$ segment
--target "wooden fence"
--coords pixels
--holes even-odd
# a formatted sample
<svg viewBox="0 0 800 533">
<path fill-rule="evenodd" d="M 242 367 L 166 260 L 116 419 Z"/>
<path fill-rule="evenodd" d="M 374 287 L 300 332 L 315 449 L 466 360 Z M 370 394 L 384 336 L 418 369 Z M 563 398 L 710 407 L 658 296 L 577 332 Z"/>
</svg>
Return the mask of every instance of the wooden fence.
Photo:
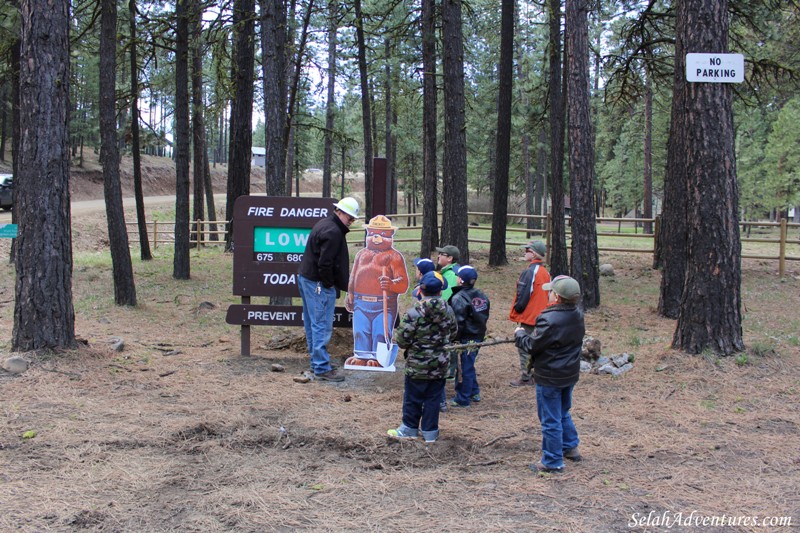
<svg viewBox="0 0 800 533">
<path fill-rule="evenodd" d="M 786 261 L 800 261 L 800 223 L 793 223 L 783 219 L 779 222 L 741 222 L 741 240 L 743 247 L 742 258 L 778 261 L 780 276 L 785 276 Z M 604 237 L 597 249 L 601 252 L 624 252 L 653 254 L 661 218 L 627 218 L 597 217 L 598 237 Z M 511 224 L 507 229 L 507 246 L 521 246 L 533 238 L 540 238 L 550 245 L 551 216 L 539 215 L 509 214 L 508 219 L 519 224 L 526 224 L 528 220 L 538 220 L 540 229 L 530 229 Z M 225 245 L 225 221 L 190 221 L 190 243 L 202 245 Z M 394 242 L 419 242 L 422 226 L 416 223 L 422 219 L 421 213 L 387 215 L 394 220 L 405 220 L 407 225 L 398 225 L 398 235 Z M 147 221 L 146 225 L 153 249 L 159 245 L 174 244 L 174 222 Z M 469 212 L 468 216 L 473 220 L 469 227 L 469 243 L 491 244 L 490 240 L 474 234 L 478 232 L 491 232 L 491 212 Z M 608 245 L 613 239 L 642 240 L 642 247 L 627 247 Z M 137 222 L 127 222 L 130 244 L 138 243 Z M 348 242 L 352 244 L 363 244 L 363 239 L 358 232 L 352 232 Z M 747 244 L 769 249 L 764 253 L 756 253 L 756 250 L 745 249 Z M 568 247 L 571 234 L 569 217 L 566 221 L 566 234 Z M 654 231 L 645 233 L 643 229 L 648 226 Z M 402 235 L 414 232 L 413 236 L 406 237 Z M 789 238 L 790 230 L 795 237 Z M 797 255 L 789 252 L 796 249 Z"/>
<path fill-rule="evenodd" d="M 204 245 L 224 245 L 226 222 L 222 221 L 191 221 L 189 225 L 190 231 L 190 243 Z M 160 245 L 174 245 L 175 239 L 174 222 L 168 222 L 153 220 L 145 223 L 150 244 L 154 249 Z M 138 222 L 126 221 L 128 236 L 130 245 L 139 243 Z"/>
</svg>

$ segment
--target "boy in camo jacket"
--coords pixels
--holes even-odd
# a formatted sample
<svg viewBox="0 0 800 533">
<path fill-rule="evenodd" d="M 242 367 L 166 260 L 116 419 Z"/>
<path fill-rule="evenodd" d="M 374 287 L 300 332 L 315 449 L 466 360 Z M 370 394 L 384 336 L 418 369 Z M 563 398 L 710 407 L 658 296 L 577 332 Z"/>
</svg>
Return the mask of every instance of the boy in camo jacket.
<svg viewBox="0 0 800 533">
<path fill-rule="evenodd" d="M 441 292 L 448 284 L 439 272 L 428 272 L 421 278 L 420 285 L 423 298 L 406 313 L 399 326 L 394 331 L 393 342 L 405 350 L 406 361 L 402 424 L 397 428 L 388 430 L 388 436 L 401 439 L 414 439 L 421 433 L 426 443 L 436 442 L 439 434 L 439 406 L 449 364 L 449 352 L 443 348 L 457 335 L 457 322 L 453 310 L 441 296 Z"/>
</svg>

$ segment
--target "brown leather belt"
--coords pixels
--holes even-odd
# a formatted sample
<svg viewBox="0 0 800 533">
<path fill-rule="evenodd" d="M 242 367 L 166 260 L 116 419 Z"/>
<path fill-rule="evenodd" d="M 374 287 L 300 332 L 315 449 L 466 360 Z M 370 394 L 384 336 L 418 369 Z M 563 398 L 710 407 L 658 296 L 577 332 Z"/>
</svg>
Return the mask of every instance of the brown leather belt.
<svg viewBox="0 0 800 533">
<path fill-rule="evenodd" d="M 361 300 L 367 302 L 374 303 L 383 301 L 383 297 L 375 296 L 355 295 L 355 299 Z M 391 301 L 397 298 L 395 296 L 388 296 L 386 301 Z"/>
</svg>

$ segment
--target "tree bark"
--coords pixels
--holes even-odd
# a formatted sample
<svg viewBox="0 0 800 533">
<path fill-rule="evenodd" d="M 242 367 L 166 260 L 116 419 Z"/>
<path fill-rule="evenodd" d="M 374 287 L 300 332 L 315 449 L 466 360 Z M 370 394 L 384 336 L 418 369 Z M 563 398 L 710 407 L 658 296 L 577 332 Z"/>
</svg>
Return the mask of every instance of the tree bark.
<svg viewBox="0 0 800 533">
<path fill-rule="evenodd" d="M 533 203 L 533 215 L 541 215 L 546 214 L 546 202 L 543 201 L 547 198 L 546 189 L 547 157 L 547 133 L 544 127 L 540 127 L 536 147 L 536 162 L 535 179 Z M 533 219 L 533 223 L 527 227 L 537 229 L 543 228 L 542 219 Z"/>
<path fill-rule="evenodd" d="M 364 21 L 361 6 L 361 0 L 354 0 L 355 18 L 357 42 L 357 52 L 360 80 L 364 150 L 365 200 L 365 215 L 368 220 L 372 217 L 373 171 L 373 149 L 371 109 L 368 73 L 366 59 L 366 47 L 363 26 Z"/>
<path fill-rule="evenodd" d="M 8 130 L 8 115 L 7 110 L 11 108 L 10 103 L 10 92 L 6 80 L 2 80 L 0 83 L 0 161 L 5 162 L 6 143 Z"/>
<path fill-rule="evenodd" d="M 335 123 L 335 93 L 337 50 L 338 15 L 336 2 L 328 2 L 328 26 L 327 30 L 328 42 L 327 94 L 326 101 L 326 118 L 324 136 L 323 182 L 322 197 L 332 197 L 333 132 Z"/>
<path fill-rule="evenodd" d="M 739 231 L 739 218 L 731 86 L 723 83 L 687 83 L 685 105 L 683 109 L 686 138 L 685 178 L 687 187 L 688 242 L 685 284 L 681 298 L 681 307 L 672 347 L 691 353 L 699 353 L 708 347 L 719 355 L 730 355 L 744 349 L 741 322 L 741 247 Z M 682 12 L 686 23 L 686 49 L 723 53 L 727 52 L 729 20 L 727 0 L 684 0 L 687 4 Z"/>
<path fill-rule="evenodd" d="M 467 169 L 465 111 L 464 56 L 462 25 L 462 0 L 442 0 L 442 43 L 443 53 L 445 129 L 444 155 L 443 210 L 442 242 L 447 245 L 455 245 L 460 251 L 460 264 L 469 263 L 468 228 Z"/>
<path fill-rule="evenodd" d="M 553 277 L 569 273 L 567 255 L 564 210 L 563 162 L 564 152 L 564 118 L 565 110 L 562 86 L 561 44 L 561 0 L 549 0 L 548 7 L 549 31 L 549 87 L 550 99 L 549 103 L 550 149 L 550 185 L 552 222 L 549 255 L 550 272 Z"/>
<path fill-rule="evenodd" d="M 434 248 L 439 245 L 438 234 L 438 179 L 437 156 L 437 88 L 436 79 L 437 67 L 435 33 L 436 29 L 435 0 L 422 0 L 422 44 L 423 66 L 423 216 L 420 257 L 429 257 Z"/>
<path fill-rule="evenodd" d="M 119 165 L 120 158 L 116 130 L 116 54 L 117 32 L 117 5 L 115 0 L 101 0 L 101 28 L 99 58 L 99 100 L 101 145 L 100 150 L 100 159 L 103 171 L 104 188 L 108 233 L 112 264 L 115 304 L 120 305 L 135 306 L 137 302 L 135 286 L 122 199 Z"/>
<path fill-rule="evenodd" d="M 189 182 L 190 148 L 189 85 L 189 20 L 192 0 L 176 0 L 176 28 L 175 73 L 176 86 L 175 101 L 175 144 L 176 188 L 175 235 L 173 273 L 175 279 L 190 279 L 189 236 Z"/>
<path fill-rule="evenodd" d="M 138 73 L 136 19 L 136 0 L 129 0 L 130 57 L 131 83 L 131 146 L 133 165 L 133 180 L 140 248 L 140 256 L 142 261 L 147 261 L 152 259 L 147 229 L 142 182 L 141 163 L 141 145 L 139 123 L 139 115 L 138 98 L 139 94 Z"/>
<path fill-rule="evenodd" d="M 237 197 L 250 194 L 250 179 L 252 136 L 252 107 L 253 103 L 254 31 L 255 21 L 254 0 L 234 0 L 233 12 L 234 30 L 234 49 L 232 55 L 232 81 L 234 89 L 234 97 L 231 106 L 229 133 L 230 144 L 228 158 L 229 162 L 227 181 L 226 216 L 227 223 L 226 240 L 226 251 L 232 251 L 233 227 L 232 229 L 233 207 Z"/>
<path fill-rule="evenodd" d="M 217 220 L 217 215 L 215 206 L 214 195 L 210 172 L 208 154 L 207 150 L 204 155 L 203 178 L 205 182 L 205 186 L 204 189 L 206 197 L 206 202 L 208 218 L 211 222 Z M 217 228 L 217 224 L 210 224 L 208 227 L 210 241 L 218 241 L 219 237 L 216 232 Z"/>
<path fill-rule="evenodd" d="M 287 18 L 283 0 L 261 0 L 261 41 L 265 126 L 265 149 L 266 193 L 271 196 L 282 196 L 286 194 L 286 147 L 284 137 L 287 120 L 286 81 L 287 64 L 286 57 L 287 52 L 286 47 L 287 34 L 286 30 Z"/>
<path fill-rule="evenodd" d="M 565 29 L 568 54 L 568 105 L 569 159 L 571 195 L 572 232 L 571 275 L 580 283 L 583 308 L 590 309 L 600 305 L 599 269 L 599 256 L 597 243 L 594 189 L 593 185 L 594 147 L 589 92 L 588 0 L 567 0 Z"/>
<path fill-rule="evenodd" d="M 15 210 L 18 214 L 19 233 L 16 242 L 15 266 L 16 272 L 12 349 L 16 351 L 69 348 L 75 347 L 72 283 L 72 251 L 70 215 L 69 168 L 69 33 L 70 14 L 68 1 L 52 3 L 42 0 L 23 0 L 21 4 L 20 87 L 20 131 L 19 162 L 15 176 Z"/>
<path fill-rule="evenodd" d="M 203 10 L 199 2 L 193 2 L 190 17 L 191 22 L 190 33 L 192 37 L 191 47 L 192 65 L 191 81 L 192 115 L 192 159 L 193 218 L 195 222 L 192 231 L 196 241 L 200 242 L 204 233 L 204 226 L 200 223 L 205 220 L 204 205 L 206 147 L 203 88 L 203 50 L 204 46 L 201 25 Z"/>
<path fill-rule="evenodd" d="M 643 198 L 643 218 L 652 218 L 653 214 L 652 205 L 652 125 L 653 111 L 652 112 L 653 97 L 651 79 L 649 72 L 646 79 L 645 96 L 645 121 L 644 144 L 644 175 Z M 651 222 L 645 222 L 643 225 L 643 233 L 650 235 L 653 231 Z"/>
<path fill-rule="evenodd" d="M 512 109 L 514 29 L 514 18 L 515 4 L 514 0 L 501 0 L 501 39 L 497 112 L 497 126 L 493 204 L 493 213 L 489 262 L 489 266 L 500 266 L 508 263 L 506 252 L 506 238 L 509 184 L 510 146 Z"/>
<path fill-rule="evenodd" d="M 385 90 L 384 98 L 385 102 L 384 126 L 385 130 L 385 156 L 387 160 L 386 170 L 387 169 L 385 193 L 385 197 L 386 213 L 395 213 L 392 202 L 396 188 L 394 181 L 392 152 L 393 154 L 392 121 L 393 116 L 392 99 L 392 91 L 391 68 L 390 60 L 391 58 L 391 46 L 389 38 L 384 38 L 385 58 L 385 80 L 384 84 Z"/>
<path fill-rule="evenodd" d="M 14 40 L 10 47 L 10 71 L 11 93 L 12 108 L 11 127 L 12 173 L 15 177 L 19 175 L 19 160 L 21 140 L 20 93 L 20 51 L 21 43 L 19 37 Z M 14 263 L 16 254 L 16 239 L 12 239 L 9 254 L 9 263 Z M 18 221 L 17 211 L 19 210 L 13 209 L 11 215 L 12 223 L 17 225 Z M 17 205 L 18 187 L 14 187 L 13 198 L 14 205 Z M 12 0 L 12 5 L 19 6 L 18 0 Z"/>
<path fill-rule="evenodd" d="M 678 318 L 686 268 L 687 254 L 687 201 L 685 148 L 685 113 L 687 85 L 685 78 L 685 55 L 688 51 L 686 15 L 685 11 L 688 7 L 685 1 L 679 1 L 677 5 L 675 54 L 675 71 L 673 81 L 673 90 L 670 129 L 667 148 L 667 166 L 664 182 L 664 198 L 660 229 L 654 262 L 654 266 L 662 268 L 658 313 L 668 318 Z"/>
</svg>

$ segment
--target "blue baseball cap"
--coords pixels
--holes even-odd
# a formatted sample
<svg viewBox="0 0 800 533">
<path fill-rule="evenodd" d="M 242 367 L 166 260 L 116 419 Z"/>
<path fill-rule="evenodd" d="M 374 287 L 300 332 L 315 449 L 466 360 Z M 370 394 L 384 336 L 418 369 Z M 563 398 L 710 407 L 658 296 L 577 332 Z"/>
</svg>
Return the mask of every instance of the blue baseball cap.
<svg viewBox="0 0 800 533">
<path fill-rule="evenodd" d="M 435 270 L 435 263 L 431 259 L 425 258 L 418 258 L 413 261 L 415 266 L 423 275 L 427 273 Z"/>
<path fill-rule="evenodd" d="M 477 270 L 473 266 L 469 265 L 463 265 L 458 269 L 457 273 L 457 277 L 461 278 L 464 283 L 468 283 L 473 282 L 477 279 L 478 275 Z"/>
<path fill-rule="evenodd" d="M 420 287 L 423 294 L 427 296 L 430 296 L 438 294 L 448 286 L 446 279 L 438 272 L 433 271 L 425 273 L 420 282 Z"/>
</svg>

